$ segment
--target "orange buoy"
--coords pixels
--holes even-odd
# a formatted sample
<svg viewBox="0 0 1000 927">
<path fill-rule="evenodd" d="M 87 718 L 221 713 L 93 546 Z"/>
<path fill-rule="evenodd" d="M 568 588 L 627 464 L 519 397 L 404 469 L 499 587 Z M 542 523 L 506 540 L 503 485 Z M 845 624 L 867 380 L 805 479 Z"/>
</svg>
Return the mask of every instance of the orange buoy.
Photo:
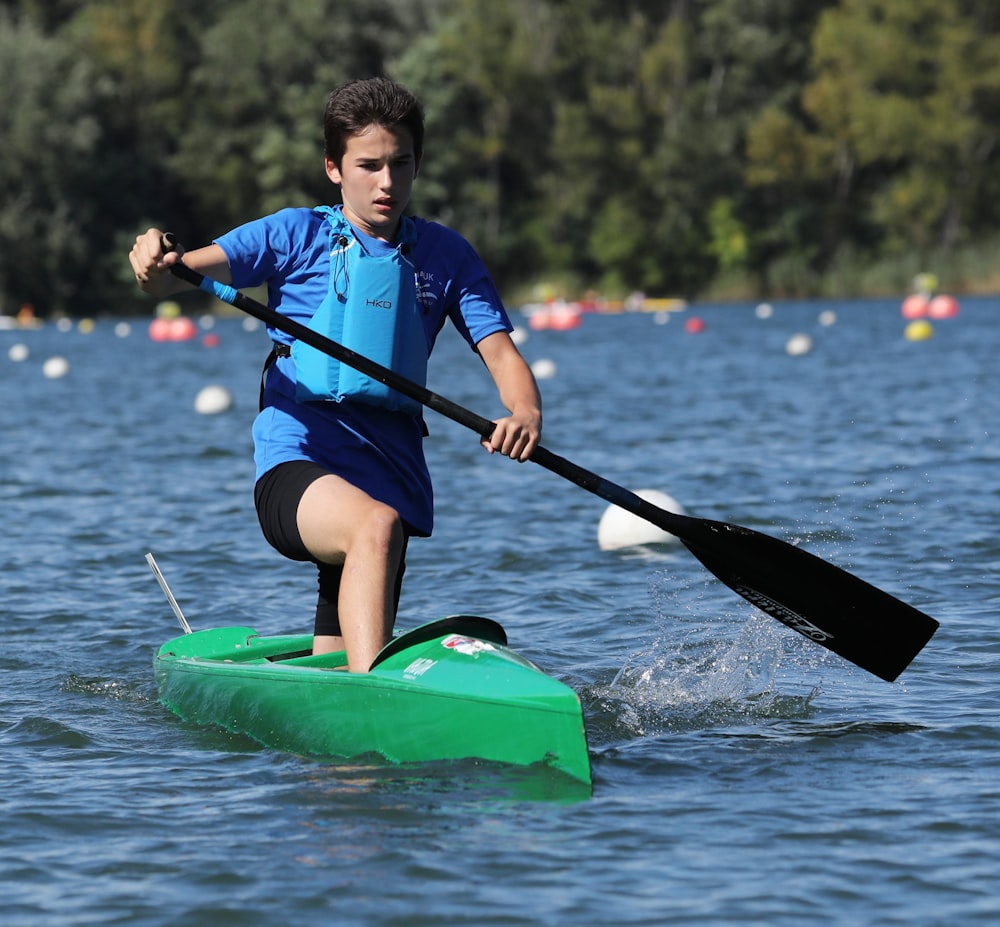
<svg viewBox="0 0 1000 927">
<path fill-rule="evenodd" d="M 953 297 L 943 294 L 939 294 L 932 298 L 928 306 L 928 315 L 932 318 L 939 319 L 950 318 L 957 315 L 959 311 L 959 304 Z"/>
<path fill-rule="evenodd" d="M 169 320 L 171 340 L 176 341 L 183 341 L 193 339 L 197 334 L 197 327 L 194 321 L 187 317 L 183 316 L 179 316 Z"/>
<path fill-rule="evenodd" d="M 929 301 L 927 296 L 921 293 L 914 293 L 907 297 L 902 304 L 901 310 L 903 318 L 912 319 L 923 318 L 928 312 L 929 306 Z"/>
<path fill-rule="evenodd" d="M 170 340 L 170 319 L 163 317 L 156 317 L 150 323 L 148 332 L 150 339 L 156 342 L 162 342 Z"/>
<path fill-rule="evenodd" d="M 158 316 L 151 321 L 149 328 L 149 336 L 151 340 L 158 342 L 176 342 L 189 340 L 197 336 L 197 326 L 190 318 L 183 316 L 168 317 L 164 316 Z"/>
</svg>

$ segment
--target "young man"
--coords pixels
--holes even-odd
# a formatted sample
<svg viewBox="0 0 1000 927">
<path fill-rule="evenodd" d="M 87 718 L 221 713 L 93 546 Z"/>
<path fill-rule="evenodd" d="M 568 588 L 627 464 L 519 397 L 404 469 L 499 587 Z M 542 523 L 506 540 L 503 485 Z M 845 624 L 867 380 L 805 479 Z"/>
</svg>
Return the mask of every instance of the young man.
<svg viewBox="0 0 1000 927">
<path fill-rule="evenodd" d="M 488 273 L 469 243 L 442 225 L 404 215 L 422 156 L 424 128 L 421 105 L 408 90 L 389 80 L 378 78 L 347 83 L 329 95 L 325 116 L 325 170 L 340 191 L 342 206 L 285 209 L 232 230 L 210 245 L 182 255 L 186 264 L 238 289 L 267 283 L 270 307 L 413 379 L 424 380 L 427 356 L 448 317 L 489 368 L 508 415 L 499 419 L 484 448 L 526 462 L 541 438 L 541 400 L 534 377 L 509 336 L 512 327 Z M 363 673 L 392 634 L 408 537 L 430 535 L 433 522 L 432 488 L 422 449 L 424 429 L 420 406 L 274 329 L 268 329 L 275 347 L 266 367 L 261 411 L 253 424 L 256 469 L 255 501 L 264 536 L 283 556 L 316 563 L 320 574 L 313 652 L 347 651 L 348 670 Z M 163 252 L 161 230 L 151 229 L 137 238 L 129 258 L 141 289 L 162 298 L 186 286 L 168 272 L 181 255 Z"/>
</svg>

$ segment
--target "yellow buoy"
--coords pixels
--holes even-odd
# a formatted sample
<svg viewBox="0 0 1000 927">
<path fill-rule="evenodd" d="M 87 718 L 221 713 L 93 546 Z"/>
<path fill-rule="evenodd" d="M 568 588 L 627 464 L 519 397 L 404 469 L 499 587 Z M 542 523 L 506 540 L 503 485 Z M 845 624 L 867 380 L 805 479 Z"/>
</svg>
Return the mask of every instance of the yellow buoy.
<svg viewBox="0 0 1000 927">
<path fill-rule="evenodd" d="M 919 319 L 911 322 L 905 327 L 904 334 L 905 338 L 910 341 L 921 341 L 926 340 L 932 337 L 934 333 L 933 327 L 927 320 Z"/>
</svg>

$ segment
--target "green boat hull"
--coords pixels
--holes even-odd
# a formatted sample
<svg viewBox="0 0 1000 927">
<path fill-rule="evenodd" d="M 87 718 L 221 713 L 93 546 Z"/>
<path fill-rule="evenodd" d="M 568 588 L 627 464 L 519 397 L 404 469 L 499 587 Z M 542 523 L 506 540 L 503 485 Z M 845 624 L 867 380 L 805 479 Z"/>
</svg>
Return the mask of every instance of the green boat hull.
<svg viewBox="0 0 1000 927">
<path fill-rule="evenodd" d="M 385 648 L 366 675 L 343 671 L 344 653 L 311 656 L 311 635 L 260 636 L 249 627 L 229 627 L 188 633 L 163 644 L 153 662 L 161 701 L 184 720 L 244 734 L 271 748 L 308 755 L 349 759 L 376 755 L 393 764 L 473 759 L 523 766 L 545 764 L 590 785 L 591 770 L 580 700 L 574 691 L 504 645 L 504 633 L 484 633 L 488 619 L 454 618 L 430 623 L 398 637 Z"/>
</svg>

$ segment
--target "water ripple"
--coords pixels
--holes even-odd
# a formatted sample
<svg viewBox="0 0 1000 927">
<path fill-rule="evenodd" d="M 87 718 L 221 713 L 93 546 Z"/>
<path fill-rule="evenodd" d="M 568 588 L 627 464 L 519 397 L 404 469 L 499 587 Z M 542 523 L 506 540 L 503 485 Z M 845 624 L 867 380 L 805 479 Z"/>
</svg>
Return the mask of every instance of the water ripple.
<svg viewBox="0 0 1000 927">
<path fill-rule="evenodd" d="M 7 516 L 2 550 L 0 729 L 4 779 L 0 870 L 7 927 L 101 924 L 268 927 L 285 921 L 428 927 L 446 924 L 705 925 L 986 927 L 997 922 L 1000 725 L 997 721 L 1000 587 L 996 585 L 1000 387 L 994 301 L 971 301 L 927 343 L 906 342 L 896 303 L 836 304 L 838 324 L 821 328 L 816 303 L 778 305 L 766 323 L 749 306 L 699 307 L 710 323 L 699 337 L 640 315 L 589 317 L 574 332 L 532 332 L 524 354 L 556 361 L 558 376 L 545 382 L 547 447 L 623 486 L 666 491 L 693 514 L 746 525 L 810 549 L 941 619 L 942 628 L 896 684 L 884 684 L 762 615 L 713 578 L 679 545 L 606 553 L 595 542 L 604 502 L 548 472 L 484 455 L 470 432 L 431 414 L 427 451 L 438 493 L 435 538 L 412 543 L 400 625 L 461 611 L 498 617 L 518 650 L 581 692 L 594 769 L 593 796 L 575 795 L 552 769 L 513 770 L 469 762 L 408 767 L 322 762 L 276 753 L 235 735 L 185 724 L 157 702 L 150 662 L 177 624 L 143 558 L 152 549 L 193 625 L 249 624 L 268 634 L 309 628 L 315 593 L 311 568 L 282 560 L 261 540 L 253 511 L 249 429 L 267 338 L 220 320 L 220 346 L 154 344 L 138 332 L 124 342 L 102 321 L 92 335 L 48 329 L 0 334 L 29 342 L 33 360 L 60 352 L 71 361 L 66 379 L 46 381 L 36 360 L 0 366 L 11 400 L 0 404 L 0 494 Z M 484 414 L 496 414 L 492 385 L 460 341 L 444 332 L 432 362 L 431 387 Z M 237 396 L 235 408 L 217 417 L 194 413 L 194 396 L 211 381 Z M 783 346 L 795 330 L 813 333 L 813 353 L 790 359 Z"/>
</svg>

